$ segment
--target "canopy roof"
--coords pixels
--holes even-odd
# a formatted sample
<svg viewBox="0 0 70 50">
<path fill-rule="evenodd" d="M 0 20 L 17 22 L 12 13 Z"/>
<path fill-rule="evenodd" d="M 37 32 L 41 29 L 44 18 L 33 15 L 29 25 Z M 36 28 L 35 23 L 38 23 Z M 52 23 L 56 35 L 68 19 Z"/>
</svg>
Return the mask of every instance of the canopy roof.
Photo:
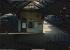
<svg viewBox="0 0 70 50">
<path fill-rule="evenodd" d="M 38 9 L 43 10 L 41 11 L 46 12 L 50 14 L 50 13 L 53 14 L 53 13 L 56 14 L 57 12 L 57 15 L 60 11 L 64 11 L 63 8 L 65 7 L 69 9 L 65 10 L 66 13 L 70 13 L 69 10 L 70 12 L 70 5 L 69 0 L 0 0 L 0 15 L 2 13 L 6 13 L 15 12 L 22 8 L 27 8 L 29 5 L 29 8 Z M 31 5 L 33 6 L 30 6 Z"/>
</svg>

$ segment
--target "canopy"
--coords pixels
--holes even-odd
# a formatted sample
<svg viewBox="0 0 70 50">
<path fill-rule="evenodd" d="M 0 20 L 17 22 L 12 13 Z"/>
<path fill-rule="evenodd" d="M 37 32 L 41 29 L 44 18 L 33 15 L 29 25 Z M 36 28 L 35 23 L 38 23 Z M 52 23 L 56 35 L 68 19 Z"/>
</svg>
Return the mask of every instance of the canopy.
<svg viewBox="0 0 70 50">
<path fill-rule="evenodd" d="M 56 12 L 57 14 L 61 12 L 59 11 L 63 11 L 63 7 L 65 6 L 69 8 L 70 6 L 66 6 L 70 4 L 69 1 L 70 0 L 0 0 L 0 13 L 9 13 L 18 11 L 18 9 L 23 8 L 30 4 L 33 4 L 36 9 L 40 9 L 44 12 L 53 13 L 55 14 Z M 69 10 L 68 8 L 67 11 L 64 11 L 69 13 L 70 13 L 70 12 L 68 12 Z M 32 5 L 31 7 L 33 7 Z"/>
</svg>

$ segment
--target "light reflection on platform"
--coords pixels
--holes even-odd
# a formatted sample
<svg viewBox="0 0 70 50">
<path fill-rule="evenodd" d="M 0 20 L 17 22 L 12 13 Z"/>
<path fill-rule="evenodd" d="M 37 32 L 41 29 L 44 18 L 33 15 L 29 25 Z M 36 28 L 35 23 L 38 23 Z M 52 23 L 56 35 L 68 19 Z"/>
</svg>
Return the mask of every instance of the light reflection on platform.
<svg viewBox="0 0 70 50">
<path fill-rule="evenodd" d="M 69 40 L 69 36 L 68 33 L 63 32 L 62 30 L 55 26 L 46 21 L 44 21 L 43 27 L 43 31 L 44 35 L 48 37 L 50 40 L 55 41 L 68 41 Z"/>
<path fill-rule="evenodd" d="M 56 32 L 61 33 L 65 33 L 63 31 L 53 25 L 46 21 L 44 21 L 43 26 L 43 33 L 58 33 Z"/>
</svg>

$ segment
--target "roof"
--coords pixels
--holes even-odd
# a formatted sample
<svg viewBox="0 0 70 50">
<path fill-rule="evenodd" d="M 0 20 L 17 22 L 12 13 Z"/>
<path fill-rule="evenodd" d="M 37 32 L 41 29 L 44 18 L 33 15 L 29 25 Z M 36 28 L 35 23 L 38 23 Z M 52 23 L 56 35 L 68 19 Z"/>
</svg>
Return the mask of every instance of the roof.
<svg viewBox="0 0 70 50">
<path fill-rule="evenodd" d="M 43 11 L 43 12 L 47 12 L 49 14 L 54 14 L 52 13 L 57 14 L 58 14 L 61 9 L 63 11 L 64 4 L 67 8 L 67 10 L 66 8 L 64 12 L 67 14 L 69 13 L 70 15 L 70 2 L 68 2 L 68 0 L 65 1 L 61 0 L 51 0 L 53 1 L 49 0 L 38 0 L 40 1 L 32 0 L 0 0 L 0 13 L 5 13 L 3 14 L 8 13 L 14 12 L 14 14 L 17 10 L 18 12 L 18 9 L 22 8 L 23 9 L 24 8 L 31 9 L 39 9 Z M 30 7 L 29 8 L 26 7 L 28 7 L 29 6 Z M 30 6 L 29 5 L 33 5 L 31 6 Z"/>
<path fill-rule="evenodd" d="M 37 2 L 33 2 L 29 3 L 26 7 L 25 5 L 24 9 L 38 9 L 40 8 L 35 5 L 39 4 L 38 5 L 41 3 Z"/>
</svg>

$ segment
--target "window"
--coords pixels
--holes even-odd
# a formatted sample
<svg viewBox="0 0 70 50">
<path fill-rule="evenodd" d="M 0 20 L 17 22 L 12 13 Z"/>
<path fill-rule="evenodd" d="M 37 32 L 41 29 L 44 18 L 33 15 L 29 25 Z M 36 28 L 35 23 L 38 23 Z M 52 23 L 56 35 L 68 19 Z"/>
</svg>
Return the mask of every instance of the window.
<svg viewBox="0 0 70 50">
<path fill-rule="evenodd" d="M 31 22 L 28 23 L 28 28 L 33 28 L 33 23 Z"/>
</svg>

